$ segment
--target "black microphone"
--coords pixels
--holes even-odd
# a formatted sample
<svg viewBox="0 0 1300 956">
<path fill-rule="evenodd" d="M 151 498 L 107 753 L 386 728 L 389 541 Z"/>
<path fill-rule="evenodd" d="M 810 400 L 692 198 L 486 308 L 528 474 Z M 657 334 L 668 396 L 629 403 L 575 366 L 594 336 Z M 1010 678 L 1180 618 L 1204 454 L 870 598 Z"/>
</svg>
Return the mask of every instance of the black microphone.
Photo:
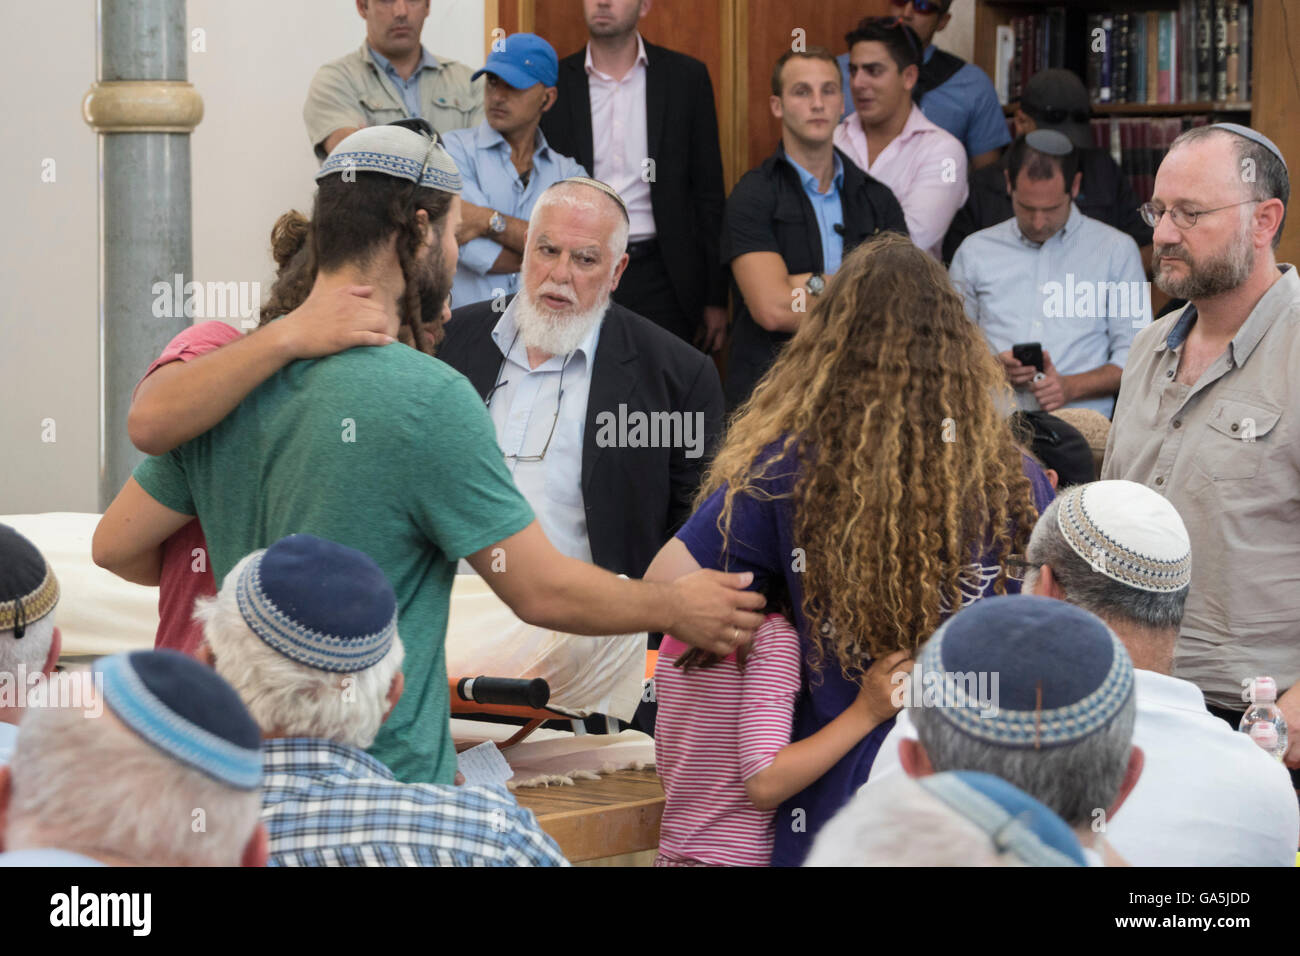
<svg viewBox="0 0 1300 956">
<path fill-rule="evenodd" d="M 531 680 L 480 676 L 473 678 L 462 678 L 457 685 L 457 694 L 463 700 L 486 704 L 510 705 L 542 708 L 548 703 L 550 691 L 548 682 L 540 677 Z"/>
<path fill-rule="evenodd" d="M 842 223 L 835 223 L 833 227 L 834 231 L 841 236 L 845 236 L 845 229 Z"/>
</svg>

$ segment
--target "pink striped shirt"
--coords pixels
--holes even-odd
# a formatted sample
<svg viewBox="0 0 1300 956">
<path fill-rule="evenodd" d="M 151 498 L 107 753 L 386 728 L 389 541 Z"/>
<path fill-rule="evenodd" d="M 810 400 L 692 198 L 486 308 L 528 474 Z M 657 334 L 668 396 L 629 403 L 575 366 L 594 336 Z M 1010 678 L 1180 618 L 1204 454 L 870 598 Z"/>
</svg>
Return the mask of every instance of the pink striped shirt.
<svg viewBox="0 0 1300 956">
<path fill-rule="evenodd" d="M 660 852 L 669 857 L 718 865 L 769 866 L 773 846 L 775 810 L 760 810 L 750 804 L 743 782 L 770 765 L 778 752 L 790 742 L 794 706 L 800 685 L 800 652 L 798 634 L 784 617 L 770 613 L 755 635 L 743 672 L 732 655 L 709 667 L 685 671 L 672 665 L 688 646 L 665 634 L 655 670 L 655 694 L 658 705 L 655 730 L 656 764 L 667 798 L 661 825 Z"/>
</svg>

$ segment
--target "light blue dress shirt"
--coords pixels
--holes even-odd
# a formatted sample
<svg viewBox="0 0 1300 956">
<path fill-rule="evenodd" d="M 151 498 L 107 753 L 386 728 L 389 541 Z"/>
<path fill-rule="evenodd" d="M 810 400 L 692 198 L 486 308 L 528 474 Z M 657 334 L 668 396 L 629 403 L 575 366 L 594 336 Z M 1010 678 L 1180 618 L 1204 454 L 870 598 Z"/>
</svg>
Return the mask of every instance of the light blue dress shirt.
<svg viewBox="0 0 1300 956">
<path fill-rule="evenodd" d="M 18 729 L 16 725 L 0 721 L 0 766 L 6 765 L 11 761 L 13 752 L 17 741 Z"/>
<path fill-rule="evenodd" d="M 39 848 L 12 851 L 0 854 L 0 868 L 19 867 L 25 868 L 38 867 L 102 867 L 106 865 L 97 860 L 74 852 L 50 848 Z"/>
<path fill-rule="evenodd" d="M 554 183 L 567 178 L 587 175 L 585 169 L 574 160 L 551 149 L 541 131 L 537 130 L 532 170 L 526 187 L 511 160 L 511 150 L 509 142 L 485 120 L 475 128 L 454 130 L 441 135 L 443 142 L 461 174 L 463 182 L 462 201 L 491 208 L 505 215 L 527 220 L 541 192 Z M 513 295 L 519 289 L 519 273 L 489 274 L 503 247 L 490 237 L 479 237 L 460 247 L 458 265 L 452 290 L 452 303 L 454 308 L 497 297 Z"/>
<path fill-rule="evenodd" d="M 830 274 L 838 271 L 842 261 L 843 251 L 843 235 L 834 228 L 843 225 L 843 212 L 841 198 L 844 176 L 843 164 L 838 154 L 834 154 L 834 171 L 830 188 L 825 193 L 819 192 L 819 182 L 816 176 L 806 170 L 793 160 L 787 153 L 784 157 L 796 171 L 815 212 L 821 240 L 823 255 L 823 273 Z"/>
<path fill-rule="evenodd" d="M 420 93 L 420 81 L 425 68 L 435 68 L 439 65 L 437 59 L 426 49 L 422 48 L 422 57 L 409 79 L 403 79 L 389 60 L 372 48 L 367 47 L 375 62 L 393 84 L 403 100 L 409 117 L 422 117 L 422 107 Z"/>
<path fill-rule="evenodd" d="M 923 95 L 920 104 L 923 113 L 928 119 L 960 140 L 971 157 L 1005 146 L 1011 141 L 1008 125 L 992 82 L 984 71 L 974 64 L 966 63 L 947 81 Z M 845 117 L 855 109 L 849 85 L 849 54 L 845 53 L 837 58 L 841 66 L 845 100 Z M 924 51 L 924 61 L 928 63 L 937 48 L 932 44 Z"/>
<path fill-rule="evenodd" d="M 506 462 L 518 488 L 529 503 L 548 538 L 562 554 L 592 563 L 581 482 L 583 447 L 591 375 L 603 317 L 569 356 L 554 356 L 534 369 L 530 369 L 526 349 L 518 335 L 514 314 L 517 299 L 510 302 L 490 335 L 504 358 L 488 406 Z M 511 456 L 537 456 L 547 447 L 543 461 L 521 461 Z M 554 420 L 556 426 L 548 448 L 546 442 Z M 557 394 L 563 369 L 562 393 Z"/>
<path fill-rule="evenodd" d="M 1041 245 L 1022 236 L 1015 217 L 969 236 L 957 250 L 949 271 L 954 285 L 964 297 L 968 315 L 979 325 L 994 352 L 1001 353 L 1020 343 L 1040 342 L 1060 375 L 1080 374 L 1111 363 L 1123 369 L 1135 334 L 1151 322 L 1150 290 L 1136 243 L 1129 235 L 1082 214 L 1073 203 L 1065 226 Z M 1091 408 L 1109 417 L 1114 409 L 1114 397 L 1074 401 L 1070 407 Z M 1040 407 L 1027 387 L 1016 389 L 1019 407 L 1032 410 Z"/>
</svg>

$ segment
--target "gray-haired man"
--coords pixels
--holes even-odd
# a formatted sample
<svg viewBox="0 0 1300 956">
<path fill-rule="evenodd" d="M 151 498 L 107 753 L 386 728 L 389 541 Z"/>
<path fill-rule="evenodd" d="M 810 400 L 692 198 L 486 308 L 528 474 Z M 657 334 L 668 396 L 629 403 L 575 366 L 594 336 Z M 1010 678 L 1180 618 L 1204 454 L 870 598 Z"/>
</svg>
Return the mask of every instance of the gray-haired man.
<svg viewBox="0 0 1300 956">
<path fill-rule="evenodd" d="M 979 771 L 1000 777 L 1054 810 L 1075 832 L 1091 865 L 1122 865 L 1125 861 L 1106 844 L 1103 824 L 1118 812 L 1143 772 L 1143 751 L 1132 744 L 1136 709 L 1133 666 L 1123 645 L 1098 617 L 1067 604 L 1033 595 L 985 598 L 951 617 L 922 648 L 910 679 L 898 688 L 907 707 L 880 748 L 867 787 L 900 767 L 914 777 L 948 771 Z"/>
</svg>

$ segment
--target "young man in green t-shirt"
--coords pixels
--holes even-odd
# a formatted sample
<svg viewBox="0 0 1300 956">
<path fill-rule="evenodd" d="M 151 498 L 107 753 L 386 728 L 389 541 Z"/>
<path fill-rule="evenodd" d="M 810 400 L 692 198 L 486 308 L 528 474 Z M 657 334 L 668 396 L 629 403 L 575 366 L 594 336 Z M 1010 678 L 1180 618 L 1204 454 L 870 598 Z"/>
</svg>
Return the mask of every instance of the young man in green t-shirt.
<svg viewBox="0 0 1300 956">
<path fill-rule="evenodd" d="M 401 780 L 450 783 L 455 773 L 443 645 L 455 562 L 464 556 L 521 619 L 539 626 L 586 635 L 665 630 L 691 644 L 725 654 L 748 637 L 761 620 L 762 597 L 745 591 L 750 576 L 702 572 L 667 585 L 625 580 L 560 554 L 547 540 L 505 468 L 490 418 L 467 379 L 418 349 L 395 344 L 291 363 L 251 389 L 241 403 L 210 430 L 140 465 L 100 523 L 93 544 L 95 562 L 132 581 L 157 584 L 162 541 L 197 514 L 207 537 L 210 567 L 219 582 L 245 554 L 295 532 L 307 532 L 365 551 L 381 566 L 397 592 L 407 690 L 371 749 Z M 441 147 L 407 128 L 375 127 L 350 135 L 323 165 L 305 255 L 315 268 L 311 295 L 333 295 L 347 286 L 370 286 L 370 297 L 391 315 L 387 333 L 422 345 L 440 331 L 421 322 L 421 302 L 445 300 L 456 263 L 459 175 Z M 284 305 L 284 290 L 278 283 L 271 300 Z M 626 254 L 609 267 L 621 273 Z"/>
</svg>

